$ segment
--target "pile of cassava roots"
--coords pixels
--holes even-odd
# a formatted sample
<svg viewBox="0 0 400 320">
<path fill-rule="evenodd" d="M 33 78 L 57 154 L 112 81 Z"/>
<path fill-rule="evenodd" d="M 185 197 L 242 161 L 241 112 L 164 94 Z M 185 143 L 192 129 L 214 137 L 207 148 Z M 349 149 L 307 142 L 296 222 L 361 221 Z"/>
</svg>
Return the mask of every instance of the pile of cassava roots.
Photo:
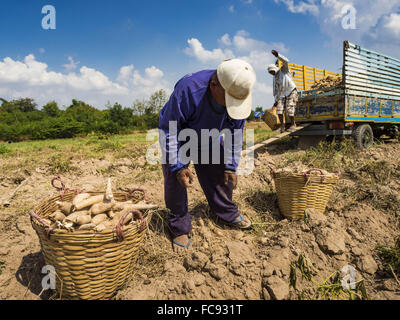
<svg viewBox="0 0 400 320">
<path fill-rule="evenodd" d="M 82 193 L 75 196 L 71 202 L 66 202 L 56 201 L 58 209 L 50 214 L 45 220 L 51 227 L 54 232 L 73 232 L 77 230 L 92 230 L 96 232 L 101 232 L 105 230 L 111 230 L 117 226 L 125 215 L 126 215 L 122 225 L 126 225 L 134 221 L 134 211 L 157 209 L 157 206 L 149 203 L 144 200 L 137 203 L 133 200 L 122 202 L 115 201 L 111 186 L 111 180 L 109 178 L 106 191 L 104 195 L 92 195 L 88 193 Z"/>
<path fill-rule="evenodd" d="M 317 89 L 321 89 L 333 87 L 341 85 L 343 80 L 341 76 L 328 76 L 322 79 L 321 79 L 314 84 L 311 88 L 313 90 Z"/>
</svg>

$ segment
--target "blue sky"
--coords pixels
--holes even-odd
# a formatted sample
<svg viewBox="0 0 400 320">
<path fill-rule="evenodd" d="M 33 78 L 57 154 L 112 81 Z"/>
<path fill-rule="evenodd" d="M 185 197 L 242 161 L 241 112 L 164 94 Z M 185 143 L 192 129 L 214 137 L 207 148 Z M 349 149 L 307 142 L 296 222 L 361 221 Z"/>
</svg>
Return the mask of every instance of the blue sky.
<svg viewBox="0 0 400 320">
<path fill-rule="evenodd" d="M 68 105 L 72 98 L 82 99 L 101 109 L 107 101 L 113 102 L 118 101 L 127 106 L 135 100 L 144 98 L 157 89 L 163 88 L 170 92 L 176 81 L 185 74 L 206 68 L 215 68 L 224 58 L 237 57 L 247 59 L 256 69 L 258 81 L 254 94 L 255 104 L 269 107 L 272 101 L 271 77 L 264 71 L 268 64 L 274 62 L 270 49 L 278 49 L 293 62 L 336 71 L 340 71 L 342 60 L 342 42 L 346 39 L 400 58 L 400 1 L 394 0 L 371 1 L 367 0 L 301 0 L 201 0 L 134 1 L 122 0 L 108 1 L 46 0 L 3 0 L 0 4 L 2 15 L 0 22 L 0 96 L 9 99 L 28 96 L 34 98 L 41 105 L 54 98 L 61 105 Z M 357 30 L 344 30 L 341 24 L 342 8 L 350 4 L 356 11 Z M 56 30 L 44 30 L 40 24 L 44 16 L 41 12 L 44 5 L 53 5 L 56 10 Z"/>
</svg>

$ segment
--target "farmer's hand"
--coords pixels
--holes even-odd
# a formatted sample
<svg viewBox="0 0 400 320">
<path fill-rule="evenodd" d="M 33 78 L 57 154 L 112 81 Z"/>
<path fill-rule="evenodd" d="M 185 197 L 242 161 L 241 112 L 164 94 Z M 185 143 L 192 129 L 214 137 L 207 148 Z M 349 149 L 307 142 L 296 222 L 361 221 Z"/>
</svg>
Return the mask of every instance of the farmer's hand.
<svg viewBox="0 0 400 320">
<path fill-rule="evenodd" d="M 276 50 L 272 50 L 272 54 L 276 57 L 278 57 L 279 54 L 278 53 Z"/>
<path fill-rule="evenodd" d="M 224 174 L 224 184 L 227 185 L 228 185 L 229 181 L 233 181 L 232 182 L 233 189 L 236 189 L 238 181 L 238 179 L 236 173 L 232 171 L 225 171 Z"/>
<path fill-rule="evenodd" d="M 187 168 L 184 168 L 179 171 L 178 172 L 176 176 L 178 181 L 182 186 L 186 188 L 191 187 L 193 182 L 194 178 L 193 174 L 191 170 Z"/>
</svg>

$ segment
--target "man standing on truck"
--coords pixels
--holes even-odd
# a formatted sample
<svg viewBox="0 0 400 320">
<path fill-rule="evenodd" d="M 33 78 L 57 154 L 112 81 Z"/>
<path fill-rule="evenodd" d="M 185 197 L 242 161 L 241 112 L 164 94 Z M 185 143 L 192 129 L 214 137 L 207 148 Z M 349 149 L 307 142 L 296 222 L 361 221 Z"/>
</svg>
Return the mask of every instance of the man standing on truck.
<svg viewBox="0 0 400 320">
<path fill-rule="evenodd" d="M 188 210 L 187 188 L 191 186 L 194 176 L 188 164 L 193 161 L 197 176 L 212 212 L 229 225 L 242 229 L 249 229 L 252 224 L 248 217 L 241 214 L 232 199 L 233 192 L 237 184 L 237 178 L 236 171 L 239 164 L 243 140 L 243 131 L 245 120 L 250 116 L 252 107 L 252 88 L 256 81 L 256 75 L 251 65 L 241 59 L 233 59 L 222 62 L 216 70 L 206 70 L 188 75 L 179 80 L 169 100 L 163 108 L 160 114 L 159 126 L 161 148 L 163 153 L 163 165 L 165 201 L 167 207 L 171 212 L 168 222 L 175 251 L 184 251 L 189 248 L 192 242 L 191 232 L 192 228 L 191 220 Z M 187 152 L 181 153 L 185 149 L 185 145 L 193 140 L 195 136 L 195 149 L 199 154 L 184 158 Z M 208 131 L 216 134 L 203 140 L 203 133 Z M 224 147 L 229 143 L 231 147 L 226 151 Z M 180 141 L 182 135 L 186 141 Z M 220 132 L 224 132 L 224 140 Z"/>
<path fill-rule="evenodd" d="M 274 105 L 277 109 L 277 113 L 279 117 L 281 124 L 281 133 L 286 131 L 292 132 L 296 130 L 295 115 L 296 107 L 298 100 L 298 93 L 296 87 L 289 70 L 288 59 L 284 56 L 278 53 L 276 50 L 272 50 L 272 54 L 280 60 L 283 64 L 281 68 L 274 64 L 268 65 L 268 71 L 274 78 L 273 88 L 273 92 L 275 99 L 275 103 Z M 283 114 L 285 113 L 291 122 L 291 126 L 288 129 L 285 127 Z"/>
</svg>

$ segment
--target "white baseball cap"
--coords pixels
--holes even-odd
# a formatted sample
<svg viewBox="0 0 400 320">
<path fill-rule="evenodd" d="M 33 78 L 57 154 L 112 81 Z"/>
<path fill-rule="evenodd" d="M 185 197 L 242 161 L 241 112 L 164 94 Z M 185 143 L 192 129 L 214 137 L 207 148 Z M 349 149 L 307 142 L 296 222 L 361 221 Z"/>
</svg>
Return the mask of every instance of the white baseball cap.
<svg viewBox="0 0 400 320">
<path fill-rule="evenodd" d="M 270 64 L 268 67 L 268 72 L 274 71 L 276 74 L 279 70 L 279 68 L 274 64 Z"/>
<path fill-rule="evenodd" d="M 242 120 L 246 119 L 250 116 L 252 107 L 252 88 L 256 81 L 256 75 L 252 66 L 245 61 L 238 59 L 231 59 L 223 62 L 218 66 L 217 73 L 218 79 L 220 83 L 225 90 L 225 95 L 227 111 L 231 118 L 237 120 Z"/>
</svg>

